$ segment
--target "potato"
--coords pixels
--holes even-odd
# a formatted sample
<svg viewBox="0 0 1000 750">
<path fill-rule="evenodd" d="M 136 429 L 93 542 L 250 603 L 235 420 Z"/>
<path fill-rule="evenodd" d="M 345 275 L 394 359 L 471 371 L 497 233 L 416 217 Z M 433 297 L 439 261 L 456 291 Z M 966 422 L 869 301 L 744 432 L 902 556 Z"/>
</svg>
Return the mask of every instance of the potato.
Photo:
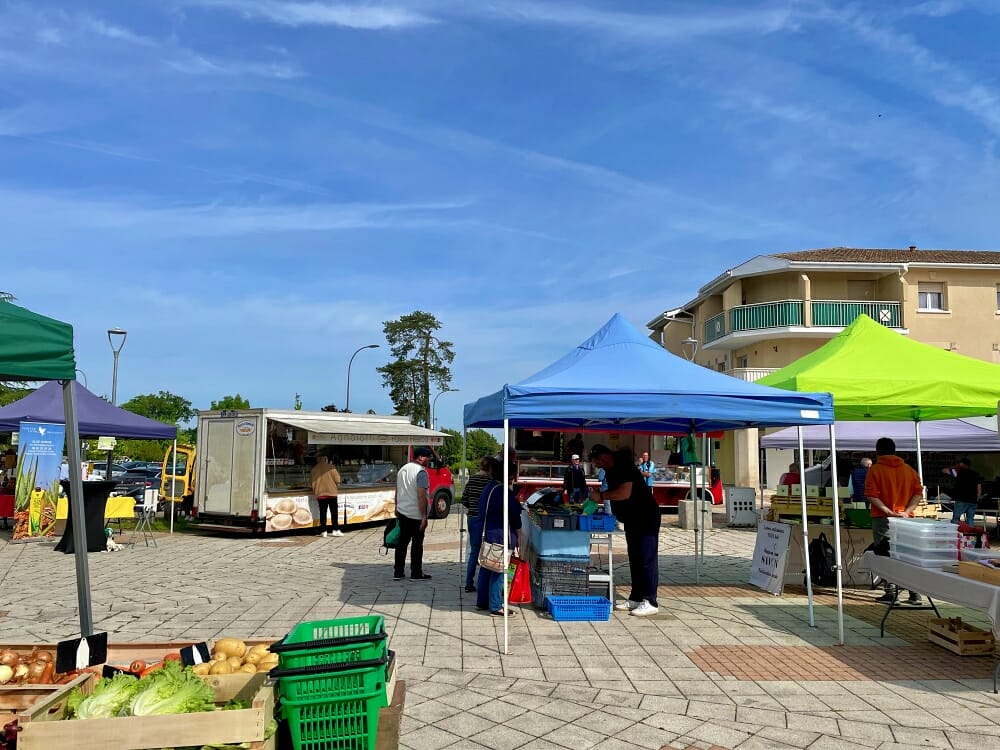
<svg viewBox="0 0 1000 750">
<path fill-rule="evenodd" d="M 226 660 L 235 671 L 242 666 L 243 662 L 239 657 L 235 656 L 229 656 Z"/>
<path fill-rule="evenodd" d="M 233 668 L 228 661 L 220 661 L 211 667 L 210 672 L 211 675 L 224 674 L 230 674 L 233 672 Z"/>
<path fill-rule="evenodd" d="M 245 664 L 238 669 L 237 672 L 244 673 L 256 673 L 256 667 L 252 664 Z"/>
<path fill-rule="evenodd" d="M 212 665 L 209 663 L 200 663 L 192 666 L 192 670 L 196 675 L 203 676 L 209 675 Z"/>
<path fill-rule="evenodd" d="M 259 652 L 255 652 L 251 651 L 244 657 L 244 664 L 257 665 L 263 658 L 263 654 Z"/>
<path fill-rule="evenodd" d="M 247 653 L 247 647 L 245 642 L 239 639 L 233 638 L 222 638 L 215 642 L 214 649 L 215 651 L 223 653 L 227 656 L 234 656 L 242 658 Z"/>
<path fill-rule="evenodd" d="M 249 653 L 255 653 L 264 654 L 269 652 L 270 644 L 256 644 L 249 649 Z"/>
</svg>

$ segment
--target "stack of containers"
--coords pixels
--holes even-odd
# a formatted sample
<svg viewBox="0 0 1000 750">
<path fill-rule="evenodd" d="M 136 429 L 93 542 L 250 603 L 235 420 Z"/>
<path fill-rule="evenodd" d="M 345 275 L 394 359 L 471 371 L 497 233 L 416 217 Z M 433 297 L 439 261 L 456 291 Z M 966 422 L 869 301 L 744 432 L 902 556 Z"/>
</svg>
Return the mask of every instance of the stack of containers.
<svg viewBox="0 0 1000 750">
<path fill-rule="evenodd" d="M 901 518 L 889 517 L 890 557 L 916 566 L 939 569 L 958 560 L 959 536 L 957 526 L 945 521 L 919 518 Z"/>
<path fill-rule="evenodd" d="M 537 523 L 535 514 L 525 510 L 522 515 L 522 556 L 527 560 L 531 573 L 531 584 L 532 602 L 536 607 L 545 608 L 547 598 L 552 595 L 580 596 L 588 594 L 590 555 L 590 532 L 575 530 L 575 522 L 571 529 L 555 528 L 544 528 Z"/>
<path fill-rule="evenodd" d="M 377 734 L 379 710 L 388 704 L 386 690 L 390 657 L 383 616 L 374 616 L 299 623 L 281 642 L 271 645 L 271 651 L 279 654 L 279 666 L 269 674 L 279 683 L 280 715 L 287 720 L 294 748 L 298 750 L 374 750 Z"/>
</svg>

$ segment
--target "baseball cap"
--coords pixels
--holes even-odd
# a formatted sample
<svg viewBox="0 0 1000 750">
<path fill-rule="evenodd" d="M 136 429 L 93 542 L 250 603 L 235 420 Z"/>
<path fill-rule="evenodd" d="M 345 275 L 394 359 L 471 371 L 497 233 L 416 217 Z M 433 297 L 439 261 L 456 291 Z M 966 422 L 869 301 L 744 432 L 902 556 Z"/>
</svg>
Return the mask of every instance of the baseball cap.
<svg viewBox="0 0 1000 750">
<path fill-rule="evenodd" d="M 607 447 L 601 444 L 596 444 L 590 449 L 589 456 L 592 460 L 596 455 L 611 454 L 611 450 Z"/>
<path fill-rule="evenodd" d="M 579 460 L 580 458 L 581 457 L 577 454 L 573 454 L 571 457 L 571 460 Z"/>
<path fill-rule="evenodd" d="M 413 458 L 428 457 L 433 457 L 433 452 L 429 448 L 420 446 L 413 449 Z"/>
</svg>

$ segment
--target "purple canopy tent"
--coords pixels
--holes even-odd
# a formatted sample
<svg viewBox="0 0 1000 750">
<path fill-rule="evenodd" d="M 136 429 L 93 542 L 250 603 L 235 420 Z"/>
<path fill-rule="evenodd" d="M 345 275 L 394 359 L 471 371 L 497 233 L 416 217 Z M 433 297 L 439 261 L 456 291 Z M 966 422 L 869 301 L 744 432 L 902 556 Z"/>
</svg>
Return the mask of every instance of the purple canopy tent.
<svg viewBox="0 0 1000 750">
<path fill-rule="evenodd" d="M 78 383 L 74 382 L 79 430 L 79 435 L 142 439 L 176 439 L 176 427 L 153 420 L 114 406 L 94 394 Z M 43 422 L 65 424 L 62 389 L 58 381 L 49 381 L 27 396 L 0 409 L 0 432 L 17 432 L 22 421 Z"/>
<path fill-rule="evenodd" d="M 873 451 L 875 443 L 880 437 L 889 437 L 895 442 L 897 450 L 904 451 L 957 452 L 1000 452 L 1000 441 L 996 430 L 962 419 L 950 419 L 924 422 L 921 426 L 919 446 L 911 423 L 905 422 L 863 421 L 835 422 L 838 450 L 859 451 Z M 797 429 L 793 427 L 780 430 L 761 438 L 761 447 L 768 449 L 798 449 Z M 829 447 L 828 426 L 809 425 L 801 428 L 804 448 L 825 450 Z"/>
</svg>

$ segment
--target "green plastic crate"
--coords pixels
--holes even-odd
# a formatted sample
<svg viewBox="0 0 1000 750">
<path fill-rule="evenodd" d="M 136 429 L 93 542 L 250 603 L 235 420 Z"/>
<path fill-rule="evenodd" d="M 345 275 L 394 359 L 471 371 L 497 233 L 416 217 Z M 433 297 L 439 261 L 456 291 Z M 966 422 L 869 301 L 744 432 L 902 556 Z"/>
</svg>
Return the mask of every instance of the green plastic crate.
<svg viewBox="0 0 1000 750">
<path fill-rule="evenodd" d="M 298 624 L 279 642 L 270 647 L 271 652 L 279 654 L 279 666 L 283 669 L 384 658 L 386 650 L 386 636 L 383 615 L 371 615 L 362 617 L 320 621 L 309 621 Z"/>
<path fill-rule="evenodd" d="M 357 662 L 347 662 L 340 664 L 326 664 L 286 669 L 279 667 L 270 671 L 270 676 L 277 681 L 281 699 L 300 703 L 313 701 L 338 700 L 373 694 L 379 691 L 385 692 L 389 659 L 385 655 L 381 658 Z"/>
<path fill-rule="evenodd" d="M 384 688 L 379 693 L 340 700 L 328 700 L 309 702 L 281 701 L 281 716 L 287 721 L 293 745 L 296 750 L 374 750 L 377 736 L 379 711 L 387 702 Z"/>
</svg>

